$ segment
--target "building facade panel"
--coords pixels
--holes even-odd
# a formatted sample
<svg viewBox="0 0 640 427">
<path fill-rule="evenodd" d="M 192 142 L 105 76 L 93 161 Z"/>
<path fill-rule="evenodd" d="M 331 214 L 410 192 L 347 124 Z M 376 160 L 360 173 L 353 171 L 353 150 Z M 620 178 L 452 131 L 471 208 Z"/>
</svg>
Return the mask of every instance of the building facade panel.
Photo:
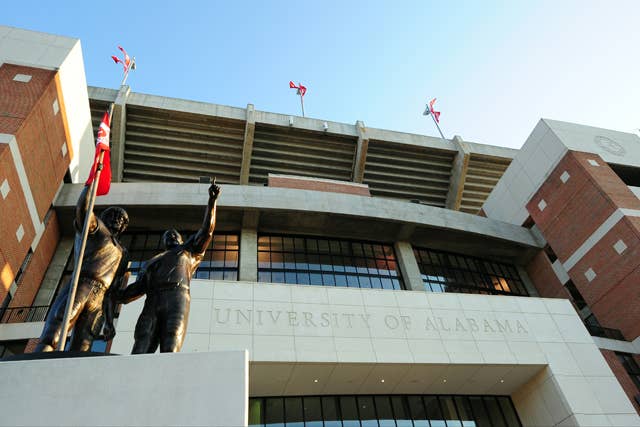
<svg viewBox="0 0 640 427">
<path fill-rule="evenodd" d="M 551 263 L 544 251 L 540 251 L 531 261 L 526 267 L 526 271 L 530 279 L 541 297 L 550 298 L 567 298 L 568 296 L 566 291 L 562 283 L 554 271 Z"/>
<path fill-rule="evenodd" d="M 7 144 L 0 144 L 0 185 L 6 181 L 6 197 L 0 197 L 0 209 L 3 213 L 0 223 L 0 240 L 2 244 L 1 249 L 5 259 L 14 275 L 16 274 L 24 259 L 35 236 L 35 232 L 16 167 L 14 158 Z M 8 286 L 3 276 L 3 283 L 4 287 Z"/>
<path fill-rule="evenodd" d="M 639 267 L 640 251 L 640 238 L 634 228 L 630 226 L 627 218 L 623 218 L 594 245 L 569 271 L 573 281 L 584 297 L 587 303 L 593 304 L 603 298 L 607 298 L 611 291 L 626 277 Z M 634 304 L 636 300 L 634 297 L 628 304 Z"/>
<path fill-rule="evenodd" d="M 69 164 L 69 154 L 61 148 L 66 147 L 64 127 L 58 99 L 55 81 L 51 76 L 32 112 L 25 121 L 16 136 L 25 170 L 40 220 L 42 219 L 48 210 L 64 176 Z"/>
<path fill-rule="evenodd" d="M 30 260 L 23 273 L 22 277 L 11 302 L 10 307 L 20 307 L 31 306 L 39 289 L 47 269 L 56 249 L 60 236 L 60 232 L 56 215 L 53 211 L 46 224 L 43 235 L 33 253 Z"/>
</svg>

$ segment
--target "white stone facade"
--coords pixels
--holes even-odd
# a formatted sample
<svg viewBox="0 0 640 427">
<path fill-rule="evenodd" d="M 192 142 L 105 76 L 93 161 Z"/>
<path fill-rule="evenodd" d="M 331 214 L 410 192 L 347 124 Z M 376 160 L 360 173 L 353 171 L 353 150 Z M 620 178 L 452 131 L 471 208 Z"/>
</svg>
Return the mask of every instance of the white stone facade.
<svg viewBox="0 0 640 427">
<path fill-rule="evenodd" d="M 568 301 L 554 299 L 305 286 L 193 280 L 191 311 L 184 352 L 199 352 L 247 349 L 251 365 L 249 383 L 250 395 L 268 396 L 308 394 L 393 393 L 492 394 L 511 395 L 524 426 L 557 425 L 637 426 L 640 420 L 593 340 Z M 139 300 L 122 309 L 112 352 L 129 353 L 133 342 L 133 331 L 144 300 Z"/>
</svg>

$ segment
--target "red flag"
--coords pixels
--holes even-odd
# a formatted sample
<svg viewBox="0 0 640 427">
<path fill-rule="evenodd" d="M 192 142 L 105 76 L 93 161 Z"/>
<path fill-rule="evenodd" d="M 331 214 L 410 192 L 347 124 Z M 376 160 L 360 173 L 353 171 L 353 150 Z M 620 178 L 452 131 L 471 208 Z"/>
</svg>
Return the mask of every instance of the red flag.
<svg viewBox="0 0 640 427">
<path fill-rule="evenodd" d="M 431 100 L 429 104 L 429 109 L 431 113 L 434 117 L 437 123 L 439 123 L 439 118 L 441 113 L 439 111 L 435 111 L 433 107 L 434 104 L 436 100 L 436 98 L 435 98 Z"/>
<path fill-rule="evenodd" d="M 97 195 L 99 196 L 108 194 L 110 187 L 111 179 L 110 156 L 109 138 L 110 134 L 110 120 L 108 112 L 105 112 L 98 131 L 94 161 L 89 177 L 84 186 L 90 185 L 93 182 L 97 168 L 100 155 L 104 150 L 103 167 L 99 179 L 97 191 Z"/>
<path fill-rule="evenodd" d="M 297 94 L 301 96 L 304 96 L 306 92 L 307 88 L 301 84 L 299 83 L 297 87 L 293 81 L 291 81 L 289 82 L 290 88 L 296 88 L 297 90 Z"/>
<path fill-rule="evenodd" d="M 117 63 L 121 63 L 123 66 L 124 72 L 127 73 L 132 64 L 129 56 L 125 50 L 120 46 L 118 46 L 118 48 L 124 55 L 124 61 L 119 58 L 113 55 L 111 57 L 114 61 L 117 65 Z"/>
</svg>

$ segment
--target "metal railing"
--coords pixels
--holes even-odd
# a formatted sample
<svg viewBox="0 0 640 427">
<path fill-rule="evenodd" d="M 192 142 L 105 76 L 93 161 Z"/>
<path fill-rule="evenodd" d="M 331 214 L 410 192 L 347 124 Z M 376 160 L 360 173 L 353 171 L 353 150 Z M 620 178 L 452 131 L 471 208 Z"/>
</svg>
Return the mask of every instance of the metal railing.
<svg viewBox="0 0 640 427">
<path fill-rule="evenodd" d="M 586 327 L 590 334 L 593 336 L 618 340 L 626 341 L 621 331 L 617 329 L 608 328 L 600 326 L 585 324 Z"/>
<path fill-rule="evenodd" d="M 0 310 L 0 323 L 14 323 L 31 322 L 44 321 L 49 310 L 50 306 L 28 306 L 26 307 L 10 307 Z"/>
</svg>

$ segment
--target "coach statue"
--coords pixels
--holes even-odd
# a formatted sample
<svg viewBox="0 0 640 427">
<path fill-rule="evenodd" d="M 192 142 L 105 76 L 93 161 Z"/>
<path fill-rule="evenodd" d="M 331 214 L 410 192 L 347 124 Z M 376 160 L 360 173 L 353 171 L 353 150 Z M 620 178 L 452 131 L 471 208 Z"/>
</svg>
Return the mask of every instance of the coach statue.
<svg viewBox="0 0 640 427">
<path fill-rule="evenodd" d="M 154 353 L 159 346 L 161 352 L 180 352 L 185 336 L 188 322 L 190 303 L 190 280 L 201 262 L 212 239 L 216 221 L 216 205 L 221 188 L 214 183 L 208 189 L 209 198 L 202 225 L 196 234 L 184 241 L 180 233 L 174 229 L 167 230 L 163 235 L 161 241 L 164 251 L 148 260 L 134 283 L 119 293 L 118 300 L 124 303 L 128 303 L 146 294 L 144 306 L 136 324 L 132 354 Z"/>
<path fill-rule="evenodd" d="M 104 324 L 108 340 L 113 337 L 112 316 L 108 316 L 108 321 L 106 326 L 103 307 L 108 306 L 112 308 L 115 295 L 113 289 L 120 286 L 125 279 L 128 260 L 126 249 L 122 247 L 118 239 L 121 234 L 127 227 L 129 220 L 125 210 L 118 207 L 111 207 L 104 210 L 98 218 L 92 211 L 88 218 L 88 235 L 76 292 L 69 317 L 69 329 L 73 328 L 73 333 L 69 348 L 70 351 L 89 351 L 94 340 L 99 337 Z M 71 284 L 71 279 L 56 298 L 47 316 L 44 328 L 35 351 L 52 351 L 57 349 L 63 327 L 63 319 Z M 82 230 L 89 204 L 89 193 L 90 187 L 86 186 L 81 193 L 75 209 L 74 227 L 75 231 L 74 253 L 77 260 L 82 238 Z"/>
</svg>

